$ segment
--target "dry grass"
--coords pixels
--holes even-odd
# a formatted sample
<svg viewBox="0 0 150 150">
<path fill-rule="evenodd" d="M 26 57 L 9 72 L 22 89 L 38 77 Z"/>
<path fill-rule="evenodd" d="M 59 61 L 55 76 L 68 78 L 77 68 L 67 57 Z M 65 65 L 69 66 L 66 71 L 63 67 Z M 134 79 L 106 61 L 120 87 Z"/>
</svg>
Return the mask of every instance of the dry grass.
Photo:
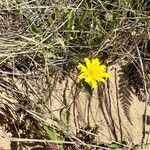
<svg viewBox="0 0 150 150">
<path fill-rule="evenodd" d="M 11 142 L 11 149 L 35 147 L 38 149 L 75 149 L 138 149 L 138 147 L 148 145 L 150 118 L 149 106 L 150 78 L 150 35 L 149 31 L 150 27 L 150 1 L 128 0 L 114 0 L 110 1 L 96 0 L 89 0 L 73 1 L 69 0 L 59 1 L 37 0 L 4 0 L 0 2 L 0 76 L 0 100 L 1 104 L 0 109 L 0 123 L 5 131 L 12 134 L 10 138 Z M 93 91 L 83 83 L 77 80 L 78 72 L 76 67 L 79 61 L 82 61 L 84 57 L 97 57 L 101 59 L 102 63 L 106 64 L 113 76 L 111 80 L 105 85 L 100 84 L 98 89 Z M 132 135 L 138 136 L 136 140 Z"/>
</svg>

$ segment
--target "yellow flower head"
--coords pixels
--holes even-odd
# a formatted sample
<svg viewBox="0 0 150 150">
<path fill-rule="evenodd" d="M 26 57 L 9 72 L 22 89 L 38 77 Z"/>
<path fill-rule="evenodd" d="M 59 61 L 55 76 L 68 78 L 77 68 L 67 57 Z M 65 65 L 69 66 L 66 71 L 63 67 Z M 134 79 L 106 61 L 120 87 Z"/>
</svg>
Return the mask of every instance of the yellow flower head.
<svg viewBox="0 0 150 150">
<path fill-rule="evenodd" d="M 106 72 L 106 67 L 105 65 L 101 65 L 99 60 L 98 58 L 92 59 L 90 62 L 89 58 L 84 58 L 86 65 L 87 66 L 85 66 L 80 63 L 79 62 L 78 69 L 82 70 L 81 71 L 81 75 L 80 73 L 79 78 L 81 80 L 83 79 L 88 83 L 94 88 L 97 88 L 98 81 L 102 81 L 104 83 L 106 82 L 104 78 L 110 78 L 111 76 L 110 74 Z"/>
</svg>

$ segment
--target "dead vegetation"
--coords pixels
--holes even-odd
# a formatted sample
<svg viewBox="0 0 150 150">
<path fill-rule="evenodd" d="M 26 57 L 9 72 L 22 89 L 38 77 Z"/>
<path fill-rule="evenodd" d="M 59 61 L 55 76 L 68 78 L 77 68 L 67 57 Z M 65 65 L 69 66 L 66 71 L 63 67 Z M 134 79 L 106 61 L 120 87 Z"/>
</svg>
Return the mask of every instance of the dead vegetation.
<svg viewBox="0 0 150 150">
<path fill-rule="evenodd" d="M 8 0 L 0 2 L 0 100 L 1 104 L 0 109 L 0 124 L 6 132 L 11 133 L 13 137 L 10 137 L 12 150 L 23 149 L 55 149 L 117 149 L 138 149 L 141 144 L 143 148 L 149 143 L 150 123 L 149 119 L 150 113 L 149 103 L 150 81 L 150 44 L 149 33 L 150 25 L 149 10 L 150 6 L 149 1 L 120 1 L 116 0 L 112 1 L 95 0 L 69 1 L 50 2 L 45 0 L 37 1 L 23 0 Z M 99 88 L 94 91 L 87 85 L 78 81 L 77 76 L 78 76 L 77 63 L 85 57 L 97 57 L 101 59 L 102 63 L 106 64 L 113 77 L 108 81 L 106 85 L 100 84 Z"/>
</svg>

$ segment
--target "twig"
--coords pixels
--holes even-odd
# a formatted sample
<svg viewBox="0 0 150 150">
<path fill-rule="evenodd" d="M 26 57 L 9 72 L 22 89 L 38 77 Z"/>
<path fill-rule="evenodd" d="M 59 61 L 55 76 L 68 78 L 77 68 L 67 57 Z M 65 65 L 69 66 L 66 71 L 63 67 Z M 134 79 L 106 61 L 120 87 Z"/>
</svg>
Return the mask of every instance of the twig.
<svg viewBox="0 0 150 150">
<path fill-rule="evenodd" d="M 48 143 L 63 144 L 67 144 L 76 145 L 77 143 L 77 142 L 63 141 L 48 140 L 33 139 L 29 139 L 19 138 L 10 138 L 10 141 L 15 142 L 13 141 L 20 142 L 39 142 Z M 80 141 L 79 145 L 84 145 L 90 147 L 101 148 L 105 150 L 109 149 L 108 148 L 100 146 L 89 144 L 87 144 L 83 142 L 78 139 L 79 143 Z"/>
<path fill-rule="evenodd" d="M 117 80 L 117 70 L 115 67 L 115 82 L 116 90 L 116 94 L 117 108 L 119 121 L 120 132 L 120 136 L 121 142 L 123 138 L 121 137 L 123 137 L 122 132 L 122 124 L 121 126 L 122 123 L 120 114 L 119 101 L 118 93 L 119 93 L 118 89 Z"/>
<path fill-rule="evenodd" d="M 144 69 L 143 63 L 141 57 L 140 51 L 137 45 L 137 50 L 140 63 L 143 77 L 144 88 L 146 97 L 145 105 L 144 112 L 144 117 L 143 130 L 143 134 L 141 142 L 141 148 L 143 148 L 145 136 L 146 127 L 147 117 L 147 109 L 149 98 L 149 92 L 148 94 L 146 79 Z"/>
</svg>

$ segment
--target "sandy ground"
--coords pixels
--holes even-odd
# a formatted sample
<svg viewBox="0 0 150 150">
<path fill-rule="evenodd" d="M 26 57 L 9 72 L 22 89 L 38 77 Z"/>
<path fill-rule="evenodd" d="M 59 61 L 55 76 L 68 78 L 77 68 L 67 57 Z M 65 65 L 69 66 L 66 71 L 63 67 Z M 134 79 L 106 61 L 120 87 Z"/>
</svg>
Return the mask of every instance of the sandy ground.
<svg viewBox="0 0 150 150">
<path fill-rule="evenodd" d="M 10 141 L 7 137 L 7 136 L 3 131 L 1 127 L 0 132 L 0 150 L 10 150 Z"/>
<path fill-rule="evenodd" d="M 98 126 L 99 128 L 99 134 L 98 141 L 100 142 L 104 142 L 109 143 L 115 140 L 115 138 L 113 134 L 112 135 L 112 130 L 115 130 L 118 141 L 121 141 L 121 139 L 128 142 L 132 146 L 137 144 L 140 145 L 141 143 L 143 128 L 143 116 L 145 107 L 145 103 L 141 101 L 133 94 L 131 94 L 132 98 L 133 99 L 129 102 L 131 103 L 129 107 L 129 112 L 126 116 L 122 107 L 120 100 L 116 98 L 117 93 L 116 92 L 116 87 L 114 78 L 112 78 L 109 83 L 110 87 L 109 92 L 109 97 L 107 92 L 106 94 L 106 98 L 102 100 L 98 98 L 97 92 L 95 90 L 95 92 L 91 99 L 89 100 L 88 96 L 83 92 L 81 92 L 81 93 L 75 101 L 76 105 L 76 108 L 71 110 L 71 114 L 75 113 L 75 117 L 70 117 L 70 127 L 71 125 L 73 129 L 74 128 L 78 128 L 78 123 L 79 124 L 84 126 L 82 127 L 88 126 L 93 127 Z M 66 84 L 64 80 L 64 82 L 62 85 L 58 85 L 56 92 L 54 101 L 54 105 L 51 107 L 55 109 L 53 110 L 58 110 L 62 105 L 63 100 L 62 97 L 64 97 L 63 92 L 62 96 L 60 90 Z M 71 92 L 69 92 L 64 96 L 66 96 L 65 100 L 68 102 L 64 102 L 69 105 L 72 101 Z M 150 125 L 146 124 L 146 132 L 150 134 Z M 150 143 L 150 139 L 147 133 L 145 139 L 146 139 L 148 143 Z M 150 106 L 148 106 L 147 109 L 147 115 L 149 115 L 150 117 Z M 64 118 L 63 118 L 65 121 L 65 109 L 64 112 Z M 76 127 L 74 127 L 75 121 L 77 125 Z M 114 72 L 112 71 L 111 75 L 114 75 Z M 90 107 L 88 107 L 89 102 L 90 100 Z M 130 116 L 128 118 L 127 115 L 128 115 Z M 70 89 L 69 87 L 68 85 L 68 89 Z M 120 133 L 121 131 L 122 135 Z"/>
<path fill-rule="evenodd" d="M 132 100 L 131 105 L 129 109 L 129 113 L 130 119 L 126 117 L 121 104 L 116 97 L 116 87 L 114 79 L 110 79 L 110 88 L 109 92 L 111 96 L 109 98 L 107 93 L 105 99 L 99 99 L 96 90 L 91 99 L 82 91 L 74 101 L 72 94 L 71 89 L 72 84 L 70 80 L 67 85 L 66 82 L 68 81 L 63 81 L 62 83 L 57 85 L 56 89 L 53 91 L 52 106 L 50 106 L 54 112 L 57 117 L 67 121 L 66 118 L 66 111 L 68 110 L 61 106 L 71 105 L 73 101 L 75 105 L 71 107 L 70 112 L 70 117 L 69 122 L 70 128 L 73 133 L 75 128 L 78 129 L 82 126 L 84 127 L 87 126 L 93 127 L 98 126 L 99 132 L 97 137 L 97 141 L 102 142 L 109 143 L 115 141 L 115 137 L 111 130 L 115 130 L 118 141 L 121 141 L 121 139 L 130 143 L 129 146 L 132 146 L 136 144 L 141 144 L 142 130 L 143 121 L 142 117 L 144 112 L 145 103 L 138 100 L 136 96 L 132 94 Z M 6 150 L 10 149 L 10 141 L 7 139 L 5 134 L 0 129 L 0 150 Z M 146 125 L 146 131 L 150 133 L 150 125 Z M 150 105 L 147 109 L 147 114 L 150 115 Z M 150 143 L 150 138 L 146 135 L 147 142 Z M 66 85 L 66 92 L 63 90 Z M 61 110 L 61 117 L 60 114 L 60 108 Z M 88 104 L 90 100 L 90 106 Z"/>
</svg>

